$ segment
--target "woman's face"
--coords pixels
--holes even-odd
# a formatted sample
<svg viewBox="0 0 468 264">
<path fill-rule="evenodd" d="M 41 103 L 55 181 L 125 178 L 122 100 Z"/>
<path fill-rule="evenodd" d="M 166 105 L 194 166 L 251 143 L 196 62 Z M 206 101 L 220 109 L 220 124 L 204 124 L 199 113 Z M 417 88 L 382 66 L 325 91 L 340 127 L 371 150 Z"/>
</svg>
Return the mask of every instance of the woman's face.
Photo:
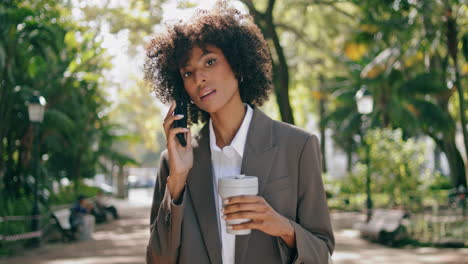
<svg viewBox="0 0 468 264">
<path fill-rule="evenodd" d="M 184 85 L 185 89 L 195 104 L 201 109 L 211 114 L 215 113 L 229 104 L 242 103 L 239 92 L 238 86 L 238 82 L 227 60 L 221 50 L 215 46 L 211 45 L 206 45 L 205 50 L 195 45 L 189 53 L 189 58 L 185 66 L 180 68 L 180 72 Z"/>
</svg>

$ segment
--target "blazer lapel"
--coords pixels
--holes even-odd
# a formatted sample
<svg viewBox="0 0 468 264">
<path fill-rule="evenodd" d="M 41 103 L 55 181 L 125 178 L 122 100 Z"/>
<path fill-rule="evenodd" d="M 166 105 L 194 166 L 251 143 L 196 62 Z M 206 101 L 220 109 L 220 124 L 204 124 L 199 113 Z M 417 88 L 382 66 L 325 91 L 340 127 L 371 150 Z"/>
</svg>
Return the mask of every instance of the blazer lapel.
<svg viewBox="0 0 468 264">
<path fill-rule="evenodd" d="M 273 121 L 256 107 L 255 107 L 246 142 L 243 158 L 241 172 L 242 173 L 249 176 L 257 176 L 259 183 L 259 191 L 258 196 L 262 195 L 271 170 L 274 158 L 276 154 L 277 148 L 274 144 L 273 131 Z M 248 243 L 251 235 L 243 235 L 241 236 L 236 236 L 235 255 L 235 263 L 238 264 L 244 263 L 248 246 Z"/>
<path fill-rule="evenodd" d="M 194 156 L 194 164 L 189 174 L 187 181 L 187 186 L 192 200 L 199 224 L 211 263 L 222 263 L 221 248 L 221 244 L 218 226 L 214 196 L 214 190 L 212 170 L 211 155 L 209 144 L 209 130 L 206 124 L 199 133 L 198 138 L 193 146 Z"/>
</svg>

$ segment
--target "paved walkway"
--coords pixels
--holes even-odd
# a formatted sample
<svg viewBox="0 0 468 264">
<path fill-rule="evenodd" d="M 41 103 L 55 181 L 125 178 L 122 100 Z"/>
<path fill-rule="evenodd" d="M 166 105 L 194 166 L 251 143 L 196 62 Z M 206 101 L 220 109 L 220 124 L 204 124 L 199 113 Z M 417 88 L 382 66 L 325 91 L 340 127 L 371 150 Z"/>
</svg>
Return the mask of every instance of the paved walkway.
<svg viewBox="0 0 468 264">
<path fill-rule="evenodd" d="M 365 217 L 363 214 L 359 215 L 354 213 L 341 213 L 332 215 L 336 242 L 336 248 L 333 256 L 334 264 L 426 264 L 468 264 L 468 248 L 458 249 L 422 248 L 406 248 L 400 249 L 387 247 L 360 239 L 358 231 L 352 230 L 351 228 L 353 224 L 359 221 L 364 221 Z"/>
<path fill-rule="evenodd" d="M 123 219 L 97 226 L 93 241 L 51 244 L 47 245 L 35 250 L 24 252 L 21 256 L 0 260 L 0 264 L 123 264 L 144 264 L 146 247 L 149 236 L 148 225 L 151 191 L 139 190 L 131 193 L 129 201 L 117 204 Z M 444 249 L 426 248 L 398 249 L 390 248 L 368 242 L 360 239 L 357 232 L 349 228 L 355 222 L 362 220 L 362 216 L 351 213 L 332 214 L 337 244 L 333 258 L 335 264 L 415 264 L 468 264 L 468 249 Z"/>
<path fill-rule="evenodd" d="M 105 224 L 96 225 L 96 229 L 93 235 L 94 240 L 65 243 L 48 244 L 43 246 L 38 249 L 23 252 L 21 256 L 5 259 L 0 259 L 0 264 L 136 264 L 145 263 L 146 246 L 149 238 L 149 229 L 148 227 L 151 198 L 152 192 L 144 189 L 131 192 L 128 201 L 115 201 L 121 218 Z"/>
</svg>

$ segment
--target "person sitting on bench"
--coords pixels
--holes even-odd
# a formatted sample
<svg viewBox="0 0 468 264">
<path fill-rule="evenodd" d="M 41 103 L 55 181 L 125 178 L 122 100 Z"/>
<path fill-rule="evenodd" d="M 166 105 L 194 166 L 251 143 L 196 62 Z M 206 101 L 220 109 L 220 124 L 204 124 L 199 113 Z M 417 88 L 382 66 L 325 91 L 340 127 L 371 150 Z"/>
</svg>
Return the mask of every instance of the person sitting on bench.
<svg viewBox="0 0 468 264">
<path fill-rule="evenodd" d="M 88 201 L 84 195 L 79 195 L 74 205 L 71 209 L 70 222 L 70 226 L 71 224 L 73 230 L 76 230 L 77 234 L 77 240 L 92 240 L 92 233 L 94 232 L 95 224 L 95 217 L 91 213 L 93 207 L 92 204 Z"/>
<path fill-rule="evenodd" d="M 118 219 L 119 217 L 117 210 L 113 205 L 109 205 L 104 194 L 102 190 L 100 190 L 97 194 L 94 200 L 95 204 L 95 205 L 99 211 L 104 212 L 108 212 L 112 215 L 114 219 Z"/>
</svg>

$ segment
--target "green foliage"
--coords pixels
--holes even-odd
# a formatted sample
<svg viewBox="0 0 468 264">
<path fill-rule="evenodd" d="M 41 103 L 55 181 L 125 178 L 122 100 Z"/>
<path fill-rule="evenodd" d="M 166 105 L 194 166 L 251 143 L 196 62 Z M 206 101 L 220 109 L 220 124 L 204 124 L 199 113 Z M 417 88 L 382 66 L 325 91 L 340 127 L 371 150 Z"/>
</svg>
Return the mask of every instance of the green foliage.
<svg viewBox="0 0 468 264">
<path fill-rule="evenodd" d="M 17 200 L 6 199 L 2 201 L 2 208 L 0 214 L 2 216 L 27 216 L 31 215 L 32 209 L 33 201 L 32 197 L 23 197 Z M 0 222 L 0 234 L 7 236 L 12 235 L 26 233 L 31 231 L 30 226 L 32 220 L 21 220 L 17 221 L 8 221 Z"/>
<path fill-rule="evenodd" d="M 112 2 L 108 1 L 102 2 L 98 2 L 90 1 L 79 5 L 80 10 L 84 13 L 84 21 L 90 24 L 96 29 L 101 29 L 104 25 L 110 27 L 110 33 L 117 34 L 126 31 L 130 45 L 127 51 L 131 56 L 135 56 L 138 51 L 136 46 L 142 45 L 145 38 L 153 32 L 153 27 L 161 21 L 163 12 L 162 5 L 168 0 L 129 0 L 131 1 Z M 188 8 L 191 1 L 179 1 L 178 4 Z"/>
<path fill-rule="evenodd" d="M 394 130 L 386 129 L 376 129 L 369 131 L 365 137 L 366 143 L 370 145 L 370 165 L 372 181 L 372 190 L 375 192 L 381 192 L 390 194 L 392 204 L 397 205 L 403 205 L 409 207 L 421 205 L 422 191 L 428 188 L 428 183 L 431 179 L 430 171 L 425 168 L 425 157 L 426 147 L 424 142 L 418 141 L 412 138 L 404 141 L 401 129 Z"/>
<path fill-rule="evenodd" d="M 432 174 L 427 167 L 425 159 L 427 148 L 424 142 L 411 138 L 404 140 L 401 129 L 372 129 L 365 138 L 370 146 L 371 189 L 375 207 L 389 207 L 402 206 L 414 211 L 418 211 L 427 206 L 438 204 L 447 204 L 447 189 L 452 188 L 449 179 L 438 172 Z M 362 163 L 357 163 L 352 171 L 347 177 L 331 182 L 326 181 L 326 189 L 332 192 L 331 207 L 349 210 L 357 210 L 362 209 L 365 202 L 365 186 L 367 167 Z M 361 147 L 359 152 L 361 160 L 365 160 L 365 147 Z"/>
<path fill-rule="evenodd" d="M 27 216 L 31 215 L 33 202 L 33 196 L 23 196 L 17 199 L 0 199 L 0 216 Z M 27 233 L 31 231 L 31 220 L 20 220 L 16 221 L 4 221 L 0 222 L 0 234 L 6 236 Z M 23 247 L 27 240 L 18 241 L 0 241 L 0 256 L 6 256 L 14 254 L 16 249 Z M 40 209 L 44 212 L 44 208 L 40 205 Z"/>
<path fill-rule="evenodd" d="M 50 198 L 49 202 L 50 206 L 57 205 L 71 204 L 76 201 L 77 197 L 78 196 L 74 193 L 75 187 L 75 183 L 71 183 L 70 185 L 61 188 L 58 193 L 53 193 L 50 197 Z M 78 184 L 79 194 L 88 197 L 93 197 L 97 195 L 101 188 L 86 185 L 80 181 Z"/>
<path fill-rule="evenodd" d="M 128 164 L 137 161 L 144 166 L 155 166 L 158 162 L 159 154 L 165 147 L 166 138 L 162 126 L 162 121 L 159 117 L 159 109 L 156 104 L 155 98 L 150 95 L 150 90 L 147 85 L 140 80 L 136 80 L 135 84 L 127 88 L 119 91 L 119 103 L 109 114 L 111 119 L 120 124 L 126 124 L 126 126 L 121 128 L 121 134 L 119 137 L 126 138 L 125 143 L 123 140 L 118 144 L 114 144 L 115 149 L 134 158 L 136 160 L 131 162 L 129 160 Z M 119 159 L 119 155 L 113 155 L 115 160 L 120 160 L 123 165 L 126 159 Z"/>
<path fill-rule="evenodd" d="M 435 172 L 430 187 L 431 190 L 448 190 L 453 188 L 453 186 L 448 177 L 439 172 Z"/>
<path fill-rule="evenodd" d="M 0 211 L 0 215 L 3 216 L 21 216 L 30 215 L 32 211 L 32 208 L 33 200 L 32 196 L 24 196 L 20 198 L 15 200 L 11 199 L 2 199 L 0 203 L 1 204 Z M 0 232 L 1 234 L 5 234 L 5 232 Z"/>
<path fill-rule="evenodd" d="M 64 205 L 69 206 L 76 201 L 76 196 L 74 193 L 74 182 L 63 188 L 58 193 L 54 193 L 50 196 L 46 207 L 41 203 L 39 203 L 41 215 L 40 225 L 45 228 L 50 218 L 50 207 L 57 205 L 63 206 Z M 17 199 L 4 199 L 0 200 L 0 216 L 27 216 L 31 215 L 33 203 L 33 196 L 23 196 Z M 31 220 L 20 220 L 16 221 L 4 221 L 0 222 L 0 234 L 6 236 L 21 234 L 31 232 Z M 12 255 L 27 244 L 30 240 L 20 240 L 18 241 L 0 241 L 0 256 L 7 256 Z M 95 197 L 100 189 L 97 187 L 88 186 L 80 181 L 79 186 L 80 194 L 90 197 Z"/>
<path fill-rule="evenodd" d="M 448 158 L 452 185 L 466 185 L 465 166 L 455 143 L 456 118 L 461 119 L 457 108 L 461 107 L 452 97 L 456 97 L 456 84 L 456 65 L 449 60 L 450 48 L 447 39 L 450 33 L 448 21 L 453 21 L 459 30 L 459 39 L 451 37 L 462 47 L 459 58 L 459 65 L 466 65 L 463 55 L 466 49 L 466 25 L 468 18 L 465 7 L 458 1 L 382 1 L 364 0 L 362 1 L 352 1 L 357 9 L 357 24 L 346 37 L 342 50 L 346 59 L 343 64 L 347 68 L 346 73 L 337 78 L 330 78 L 328 86 L 331 94 L 331 101 L 327 117 L 323 122 L 328 127 L 334 129 L 334 140 L 350 155 L 358 143 L 356 135 L 360 134 L 360 119 L 355 106 L 354 94 L 363 84 L 369 89 L 374 99 L 374 111 L 372 115 L 372 127 L 401 128 L 404 138 L 417 136 L 424 134 L 430 136 L 436 142 L 437 146 Z"/>
<path fill-rule="evenodd" d="M 36 157 L 32 151 L 38 144 L 40 151 L 39 158 L 46 154 L 49 158 L 38 163 L 44 177 L 40 187 L 47 187 L 54 180 L 59 181 L 64 177 L 77 182 L 84 178 L 94 177 L 97 170 L 106 167 L 99 163 L 104 157 L 118 164 L 135 164 L 132 159 L 112 149 L 113 142 L 118 141 L 114 127 L 104 113 L 109 104 L 107 97 L 102 88 L 106 86 L 104 71 L 110 67 L 110 59 L 93 29 L 76 23 L 69 15 L 69 10 L 56 1 L 9 1 L 0 3 L 0 99 L 0 184 L 0 192 L 4 197 L 15 198 L 31 195 L 33 182 L 28 179 L 33 161 Z M 35 142 L 25 103 L 37 89 L 48 101 L 43 123 L 39 125 L 38 142 Z M 79 190 L 80 185 L 76 185 L 74 192 Z"/>
</svg>

